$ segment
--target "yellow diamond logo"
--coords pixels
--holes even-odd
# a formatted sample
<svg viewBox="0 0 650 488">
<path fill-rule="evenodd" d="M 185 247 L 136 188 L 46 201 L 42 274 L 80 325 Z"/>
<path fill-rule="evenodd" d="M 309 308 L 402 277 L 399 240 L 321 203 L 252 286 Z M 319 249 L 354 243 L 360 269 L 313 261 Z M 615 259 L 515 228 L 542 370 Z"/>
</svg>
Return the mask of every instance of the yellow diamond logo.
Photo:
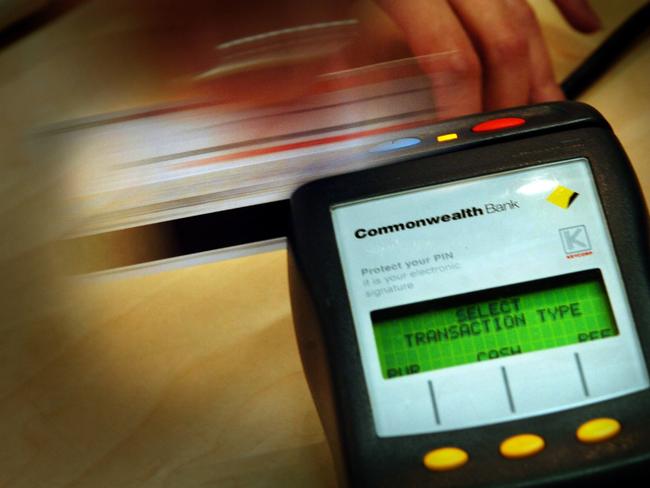
<svg viewBox="0 0 650 488">
<path fill-rule="evenodd" d="M 547 201 L 564 209 L 567 209 L 575 200 L 579 194 L 576 192 L 566 187 L 560 185 L 554 189 L 554 190 L 546 199 Z"/>
</svg>

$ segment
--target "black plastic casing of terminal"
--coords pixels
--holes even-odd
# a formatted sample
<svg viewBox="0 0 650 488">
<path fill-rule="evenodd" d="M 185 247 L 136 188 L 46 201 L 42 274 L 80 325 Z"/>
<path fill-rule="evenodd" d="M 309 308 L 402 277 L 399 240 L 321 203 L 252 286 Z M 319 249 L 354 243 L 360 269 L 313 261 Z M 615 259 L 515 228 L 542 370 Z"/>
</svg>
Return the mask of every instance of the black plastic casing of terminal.
<svg viewBox="0 0 650 488">
<path fill-rule="evenodd" d="M 331 216 L 331 207 L 335 204 L 580 157 L 588 158 L 602 203 L 647 364 L 650 364 L 650 283 L 648 213 L 636 178 L 624 151 L 604 118 L 593 108 L 577 102 L 557 102 L 465 117 L 439 124 L 441 133 L 458 132 L 458 143 L 431 145 L 422 155 L 397 155 L 393 164 L 312 182 L 298 189 L 291 198 L 292 219 L 289 238 L 289 277 L 295 328 L 305 373 L 331 448 L 341 485 L 356 487 L 592 486 L 629 481 L 634 487 L 650 467 L 650 390 L 560 412 L 463 430 L 398 437 L 379 437 L 376 433 Z M 529 432 L 540 434 L 546 441 L 546 449 L 532 458 L 516 460 L 504 459 L 497 448 L 507 436 Z M 623 427 L 619 435 L 605 443 L 584 445 L 575 438 L 576 427 L 587 420 L 603 416 L 617 418 Z M 422 456 L 433 448 L 450 445 L 464 448 L 471 458 L 461 469 L 433 473 L 423 467 Z M 470 130 L 476 123 L 500 117 L 522 117 L 527 123 L 506 130 L 477 134 Z"/>
</svg>

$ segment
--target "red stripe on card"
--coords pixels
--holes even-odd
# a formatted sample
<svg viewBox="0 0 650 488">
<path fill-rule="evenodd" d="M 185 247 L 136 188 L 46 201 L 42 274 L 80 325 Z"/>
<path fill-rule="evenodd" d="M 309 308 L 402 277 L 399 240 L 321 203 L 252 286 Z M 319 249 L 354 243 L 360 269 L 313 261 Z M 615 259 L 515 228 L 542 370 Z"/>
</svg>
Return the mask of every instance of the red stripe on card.
<svg viewBox="0 0 650 488">
<path fill-rule="evenodd" d="M 374 135 L 420 127 L 433 124 L 435 122 L 431 119 L 413 121 L 384 127 L 351 133 L 306 140 L 289 143 L 273 146 L 247 150 L 229 154 L 196 160 L 177 164 L 175 168 L 182 169 L 207 165 L 222 162 L 276 153 L 298 149 L 358 139 Z"/>
</svg>

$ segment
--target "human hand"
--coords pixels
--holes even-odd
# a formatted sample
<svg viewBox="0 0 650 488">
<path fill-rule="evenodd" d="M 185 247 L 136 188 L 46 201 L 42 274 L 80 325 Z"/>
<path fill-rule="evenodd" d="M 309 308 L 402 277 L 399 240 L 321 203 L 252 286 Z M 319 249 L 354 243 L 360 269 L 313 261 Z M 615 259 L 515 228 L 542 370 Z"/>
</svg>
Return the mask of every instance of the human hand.
<svg viewBox="0 0 650 488">
<path fill-rule="evenodd" d="M 375 0 L 403 31 L 409 45 L 421 68 L 431 79 L 434 98 L 440 119 L 444 119 L 472 113 L 534 103 L 563 99 L 564 95 L 555 81 L 547 48 L 534 12 L 525 0 Z M 600 28 L 600 21 L 586 0 L 553 0 L 565 19 L 576 29 L 582 32 L 592 32 Z"/>
</svg>

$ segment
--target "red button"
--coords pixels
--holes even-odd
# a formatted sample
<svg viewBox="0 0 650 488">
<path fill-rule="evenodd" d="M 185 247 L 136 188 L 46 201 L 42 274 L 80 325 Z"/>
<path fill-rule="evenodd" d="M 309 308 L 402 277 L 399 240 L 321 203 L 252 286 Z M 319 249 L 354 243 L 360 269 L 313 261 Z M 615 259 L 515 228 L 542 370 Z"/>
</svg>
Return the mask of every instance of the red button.
<svg viewBox="0 0 650 488">
<path fill-rule="evenodd" d="M 472 132 L 488 132 L 497 131 L 505 129 L 522 125 L 527 121 L 523 118 L 513 117 L 508 117 L 506 118 L 502 118 L 494 119 L 482 122 L 472 127 Z"/>
</svg>

